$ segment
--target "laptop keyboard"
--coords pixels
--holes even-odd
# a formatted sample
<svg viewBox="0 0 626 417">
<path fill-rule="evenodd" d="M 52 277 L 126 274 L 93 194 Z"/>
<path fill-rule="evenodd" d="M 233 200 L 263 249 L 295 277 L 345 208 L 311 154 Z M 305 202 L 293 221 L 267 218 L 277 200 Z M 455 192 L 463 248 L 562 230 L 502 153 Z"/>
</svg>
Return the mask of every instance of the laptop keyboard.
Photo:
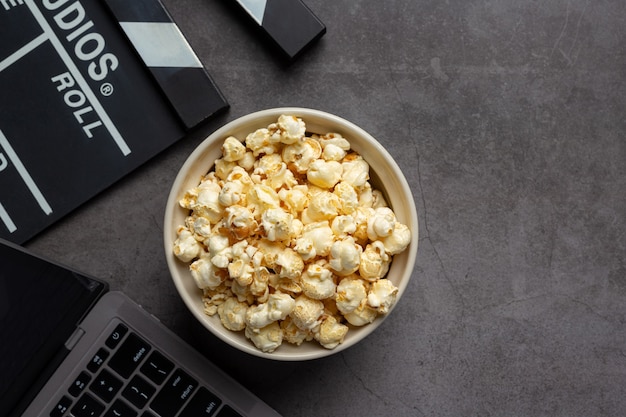
<svg viewBox="0 0 626 417">
<path fill-rule="evenodd" d="M 222 405 L 222 400 L 172 361 L 132 331 L 124 323 L 119 323 L 72 383 L 50 413 L 50 417 L 180 417 L 242 417 L 236 411 L 226 404 Z"/>
</svg>

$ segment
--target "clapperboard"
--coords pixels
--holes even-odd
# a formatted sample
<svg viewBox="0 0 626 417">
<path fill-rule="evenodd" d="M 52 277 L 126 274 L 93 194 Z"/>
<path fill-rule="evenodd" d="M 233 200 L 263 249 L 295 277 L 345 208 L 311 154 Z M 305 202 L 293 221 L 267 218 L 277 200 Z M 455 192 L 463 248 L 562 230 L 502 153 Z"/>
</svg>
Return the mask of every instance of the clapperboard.
<svg viewBox="0 0 626 417">
<path fill-rule="evenodd" d="M 0 237 L 18 243 L 24 242 L 184 136 L 188 130 L 228 105 L 162 4 L 156 0 L 0 0 Z"/>
<path fill-rule="evenodd" d="M 326 32 L 326 28 L 322 21 L 300 0 L 236 0 L 237 4 L 245 11 L 254 24 L 288 61 L 292 61 L 304 50 L 322 37 Z"/>
</svg>

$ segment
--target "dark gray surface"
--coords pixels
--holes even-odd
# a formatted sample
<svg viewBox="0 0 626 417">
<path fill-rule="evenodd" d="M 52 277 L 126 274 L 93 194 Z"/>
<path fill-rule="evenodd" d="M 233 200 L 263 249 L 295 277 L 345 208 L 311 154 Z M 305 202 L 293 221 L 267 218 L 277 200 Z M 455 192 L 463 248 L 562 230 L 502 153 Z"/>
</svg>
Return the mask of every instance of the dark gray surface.
<svg viewBox="0 0 626 417">
<path fill-rule="evenodd" d="M 626 415 L 626 76 L 626 3 L 620 0 L 484 1 L 466 0 L 306 1 L 329 29 L 322 41 L 290 67 L 282 66 L 225 1 L 165 0 L 168 8 L 233 107 L 32 241 L 26 246 L 109 281 L 112 287 L 125 292 L 286 416 L 611 416 Z M 224 123 L 254 110 L 289 105 L 317 108 L 343 116 L 372 133 L 397 160 L 410 183 L 418 209 L 421 232 L 418 262 L 406 294 L 390 318 L 365 342 L 333 357 L 309 363 L 285 364 L 263 361 L 236 354 L 201 329 L 184 308 L 169 278 L 163 254 L 162 221 L 165 200 L 176 172 L 202 138 Z"/>
</svg>

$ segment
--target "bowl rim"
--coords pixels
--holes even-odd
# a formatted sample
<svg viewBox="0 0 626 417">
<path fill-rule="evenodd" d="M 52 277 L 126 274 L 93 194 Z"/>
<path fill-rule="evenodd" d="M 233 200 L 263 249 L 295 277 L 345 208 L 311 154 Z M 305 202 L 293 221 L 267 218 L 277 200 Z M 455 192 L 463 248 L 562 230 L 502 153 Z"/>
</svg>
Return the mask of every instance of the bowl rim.
<svg viewBox="0 0 626 417">
<path fill-rule="evenodd" d="M 397 306 L 411 278 L 416 260 L 419 234 L 417 212 L 413 194 L 402 171 L 388 151 L 370 134 L 355 124 L 339 116 L 319 110 L 300 107 L 277 107 L 253 112 L 236 118 L 225 124 L 203 139 L 189 155 L 179 169 L 170 189 L 164 213 L 163 243 L 169 272 L 179 295 L 194 317 L 212 334 L 227 344 L 241 351 L 255 356 L 273 360 L 286 361 L 302 361 L 320 358 L 336 354 L 358 343 L 375 331 Z M 397 300 L 388 313 L 378 317 L 371 323 L 358 329 L 364 329 L 362 337 L 343 342 L 333 349 L 326 349 L 321 346 L 319 350 L 301 352 L 296 355 L 281 352 L 280 348 L 271 353 L 264 352 L 257 348 L 250 342 L 244 345 L 230 335 L 238 332 L 225 333 L 208 324 L 207 315 L 197 307 L 197 302 L 187 290 L 177 272 L 179 260 L 174 255 L 172 249 L 172 237 L 176 235 L 173 224 L 174 211 L 180 209 L 178 202 L 185 190 L 180 189 L 188 179 L 186 174 L 215 141 L 222 141 L 240 126 L 271 117 L 277 118 L 282 114 L 292 114 L 303 119 L 308 126 L 307 119 L 317 119 L 342 128 L 337 130 L 354 132 L 364 138 L 386 162 L 394 173 L 403 193 L 407 197 L 408 219 L 407 224 L 411 231 L 411 241 L 406 249 L 407 253 L 406 267 L 403 271 L 398 288 Z M 208 169 L 213 166 L 212 161 Z"/>
</svg>

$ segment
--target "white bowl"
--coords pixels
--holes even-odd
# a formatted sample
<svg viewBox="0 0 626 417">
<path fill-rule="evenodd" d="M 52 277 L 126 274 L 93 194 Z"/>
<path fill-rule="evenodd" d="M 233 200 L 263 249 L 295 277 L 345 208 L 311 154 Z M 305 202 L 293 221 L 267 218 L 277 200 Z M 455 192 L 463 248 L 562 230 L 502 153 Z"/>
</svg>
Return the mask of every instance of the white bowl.
<svg viewBox="0 0 626 417">
<path fill-rule="evenodd" d="M 303 119 L 309 132 L 324 134 L 330 132 L 339 133 L 350 141 L 352 149 L 361 155 L 370 165 L 370 181 L 373 187 L 382 191 L 398 220 L 408 226 L 412 234 L 411 242 L 404 252 L 394 256 L 387 277 L 398 289 L 396 306 L 409 283 L 415 262 L 418 244 L 418 224 L 417 213 L 410 188 L 402 172 L 390 155 L 371 135 L 352 123 L 332 114 L 305 108 L 275 108 L 252 113 L 231 121 L 206 138 L 190 155 L 181 168 L 173 184 L 167 203 L 164 220 L 164 243 L 167 262 L 174 283 L 185 304 L 193 314 L 207 329 L 221 340 L 242 351 L 256 356 L 283 361 L 299 361 L 325 357 L 339 352 L 359 342 L 376 329 L 390 315 L 379 316 L 373 323 L 360 327 L 351 327 L 342 344 L 331 350 L 324 348 L 315 341 L 296 346 L 285 342 L 272 353 L 265 353 L 258 349 L 245 337 L 243 332 L 233 332 L 223 327 L 218 316 L 209 317 L 203 312 L 202 293 L 191 276 L 187 264 L 177 260 L 172 250 L 177 228 L 183 224 L 189 212 L 180 207 L 178 202 L 187 190 L 198 185 L 202 176 L 211 170 L 215 160 L 221 157 L 221 147 L 226 137 L 232 135 L 243 140 L 247 134 L 276 121 L 281 114 L 294 115 Z"/>
</svg>

